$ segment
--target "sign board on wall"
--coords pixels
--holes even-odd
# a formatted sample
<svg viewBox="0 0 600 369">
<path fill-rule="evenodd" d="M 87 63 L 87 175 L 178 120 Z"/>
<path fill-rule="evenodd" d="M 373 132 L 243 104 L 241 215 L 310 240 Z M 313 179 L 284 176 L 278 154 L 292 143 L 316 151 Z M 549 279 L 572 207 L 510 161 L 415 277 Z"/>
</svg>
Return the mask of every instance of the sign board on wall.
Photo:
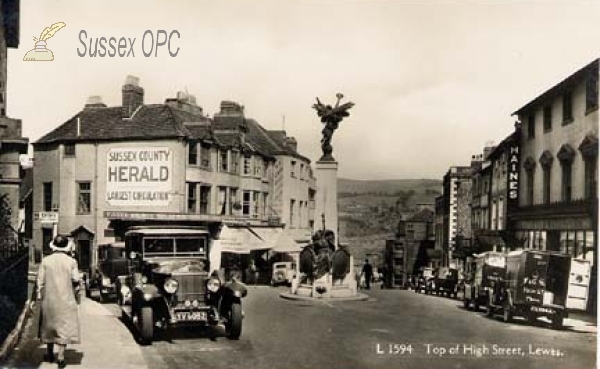
<svg viewBox="0 0 600 369">
<path fill-rule="evenodd" d="M 109 150 L 107 154 L 106 191 L 106 199 L 109 204 L 115 206 L 164 206 L 169 204 L 172 191 L 173 152 L 168 148 L 162 147 L 140 147 L 136 148 L 117 148 Z"/>
<path fill-rule="evenodd" d="M 54 224 L 58 223 L 59 217 L 59 213 L 57 212 L 53 212 L 43 211 L 41 212 L 35 212 L 34 215 L 34 221 L 47 224 Z"/>
<path fill-rule="evenodd" d="M 519 194 L 519 188 L 520 154 L 519 142 L 517 141 L 509 145 L 508 152 L 508 205 L 510 208 L 514 208 L 518 206 Z"/>
</svg>

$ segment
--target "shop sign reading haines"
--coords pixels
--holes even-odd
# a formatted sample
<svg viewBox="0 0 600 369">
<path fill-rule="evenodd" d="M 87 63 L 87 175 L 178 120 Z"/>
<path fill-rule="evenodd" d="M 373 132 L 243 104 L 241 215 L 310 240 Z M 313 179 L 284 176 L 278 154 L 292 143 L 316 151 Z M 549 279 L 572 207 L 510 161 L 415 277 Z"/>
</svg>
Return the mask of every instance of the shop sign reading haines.
<svg viewBox="0 0 600 369">
<path fill-rule="evenodd" d="M 172 150 L 162 147 L 142 147 L 140 148 L 121 148 L 109 150 L 107 154 L 107 166 L 106 199 L 109 204 L 115 206 L 164 206 L 169 204 L 172 190 Z"/>
</svg>

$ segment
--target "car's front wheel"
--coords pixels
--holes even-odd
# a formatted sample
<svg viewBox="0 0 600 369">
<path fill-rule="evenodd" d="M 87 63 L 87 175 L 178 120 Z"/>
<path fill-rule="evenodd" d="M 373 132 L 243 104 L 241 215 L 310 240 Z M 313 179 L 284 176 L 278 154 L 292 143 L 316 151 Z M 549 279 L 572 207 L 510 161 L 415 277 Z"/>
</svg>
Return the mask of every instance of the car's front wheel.
<svg viewBox="0 0 600 369">
<path fill-rule="evenodd" d="M 230 339 L 235 340 L 239 339 L 242 331 L 242 324 L 243 316 L 241 304 L 238 302 L 234 302 L 231 306 L 229 313 L 229 317 L 228 322 L 226 326 L 227 330 L 227 337 Z"/>
<path fill-rule="evenodd" d="M 154 328 L 153 311 L 151 307 L 146 306 L 141 308 L 138 314 L 137 320 L 137 324 L 140 336 L 140 340 L 145 344 L 149 344 L 152 342 L 154 333 Z"/>
</svg>

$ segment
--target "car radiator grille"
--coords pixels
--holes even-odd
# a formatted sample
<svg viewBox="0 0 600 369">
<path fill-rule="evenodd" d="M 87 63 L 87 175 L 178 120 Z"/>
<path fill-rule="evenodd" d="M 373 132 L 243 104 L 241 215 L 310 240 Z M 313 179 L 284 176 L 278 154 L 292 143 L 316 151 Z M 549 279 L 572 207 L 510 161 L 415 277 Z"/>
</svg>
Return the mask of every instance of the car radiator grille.
<svg viewBox="0 0 600 369">
<path fill-rule="evenodd" d="M 176 275 L 172 276 L 179 282 L 179 288 L 177 292 L 177 297 L 179 301 L 188 300 L 196 300 L 203 301 L 205 297 L 206 283 L 206 275 L 193 275 L 187 274 L 185 275 Z"/>
</svg>

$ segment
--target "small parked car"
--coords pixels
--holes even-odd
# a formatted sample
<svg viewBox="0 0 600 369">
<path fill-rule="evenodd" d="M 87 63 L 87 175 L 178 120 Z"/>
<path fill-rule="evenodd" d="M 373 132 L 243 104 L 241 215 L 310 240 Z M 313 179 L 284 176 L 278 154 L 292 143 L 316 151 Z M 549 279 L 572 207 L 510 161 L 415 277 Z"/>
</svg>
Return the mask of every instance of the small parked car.
<svg viewBox="0 0 600 369">
<path fill-rule="evenodd" d="M 429 293 L 429 290 L 428 285 L 433 277 L 433 268 L 427 267 L 425 267 L 422 272 L 417 277 L 415 282 L 414 289 L 416 293 Z"/>
<path fill-rule="evenodd" d="M 295 275 L 296 269 L 296 263 L 292 262 L 275 262 L 273 265 L 271 283 L 272 286 L 283 284 L 291 285 L 293 279 Z"/>
<path fill-rule="evenodd" d="M 117 296 L 117 291 L 115 285 L 118 276 L 122 276 L 126 275 L 128 271 L 127 264 L 128 262 L 125 253 L 125 242 L 118 242 L 116 243 L 112 243 L 100 245 L 98 247 L 98 263 L 93 280 L 93 286 L 98 289 L 100 296 L 100 301 L 102 302 L 106 301 L 109 297 Z"/>
<path fill-rule="evenodd" d="M 131 228 L 125 235 L 125 245 L 128 261 L 129 274 L 117 278 L 118 299 L 127 318 L 131 319 L 139 334 L 140 342 L 148 344 L 152 342 L 155 330 L 181 326 L 201 326 L 208 327 L 212 336 L 217 325 L 223 325 L 228 338 L 236 340 L 241 336 L 243 315 L 241 301 L 247 294 L 247 287 L 237 279 L 227 280 L 218 272 L 220 265 L 212 265 L 210 270 L 216 270 L 209 275 L 209 231 L 201 227 L 184 227 L 148 226 Z"/>
<path fill-rule="evenodd" d="M 434 278 L 431 279 L 431 284 L 429 288 L 430 291 L 442 296 L 452 297 L 456 298 L 458 294 L 458 270 L 453 268 L 443 267 L 439 267 L 434 272 Z"/>
</svg>

